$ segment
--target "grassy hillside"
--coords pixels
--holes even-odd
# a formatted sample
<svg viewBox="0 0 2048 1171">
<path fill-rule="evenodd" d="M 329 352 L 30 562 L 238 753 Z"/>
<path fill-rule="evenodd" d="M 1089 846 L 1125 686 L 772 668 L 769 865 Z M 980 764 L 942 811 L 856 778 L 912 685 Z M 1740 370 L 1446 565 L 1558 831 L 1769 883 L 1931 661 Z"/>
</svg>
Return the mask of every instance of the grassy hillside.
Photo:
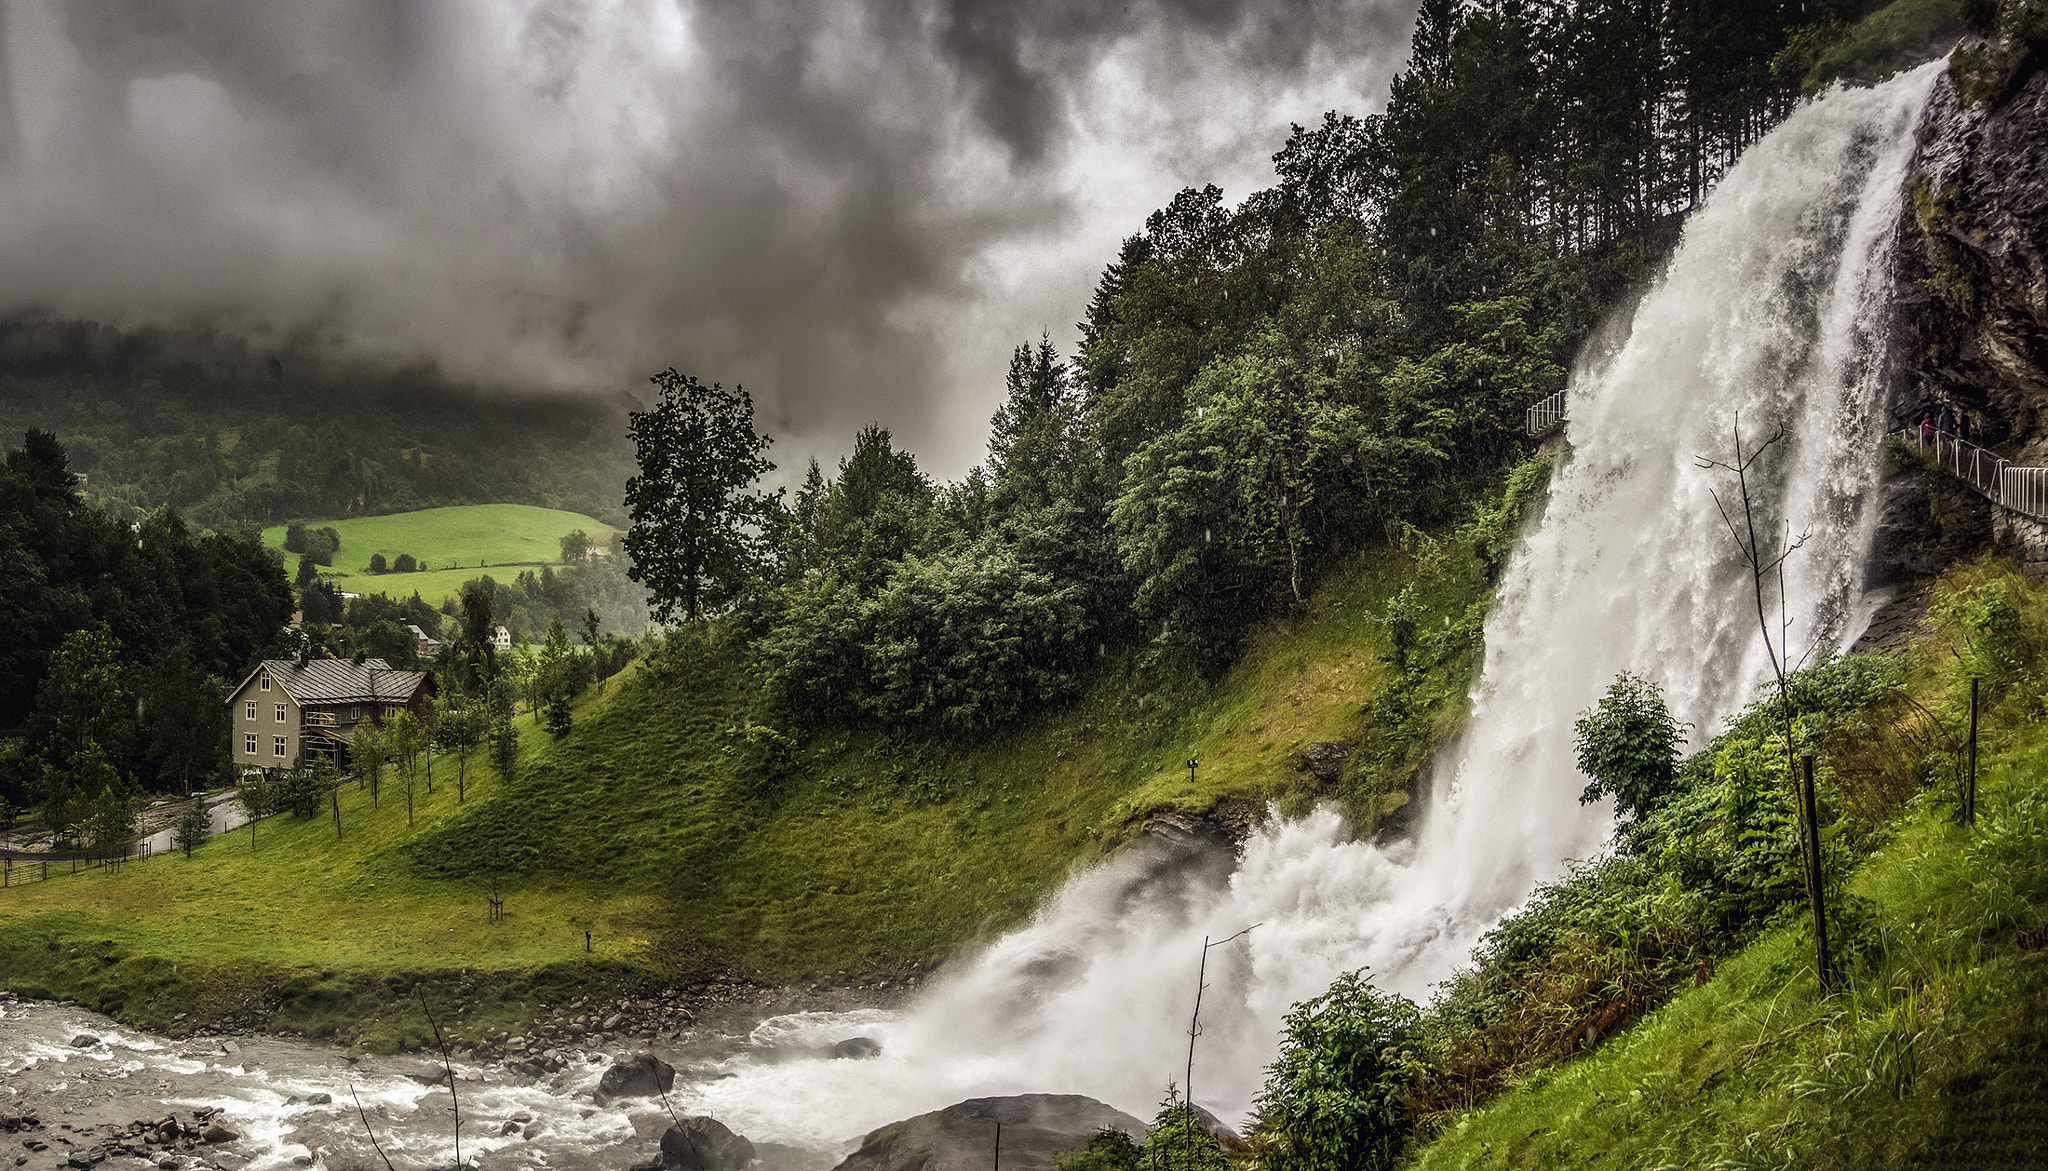
<svg viewBox="0 0 2048 1171">
<path fill-rule="evenodd" d="M 1832 992 L 1819 987 L 1803 900 L 1795 899 L 1747 946 L 1699 971 L 1686 989 L 1590 1054 L 1578 1043 L 1522 1063 L 1508 1092 L 1476 1110 L 1437 1115 L 1442 1134 L 1411 1152 L 1406 1164 L 1419 1168 L 1746 1167 L 2040 1167 L 2048 1125 L 2048 731 L 2039 671 L 2048 649 L 2048 593 L 2024 587 L 2009 567 L 1995 562 L 1953 570 L 1937 588 L 1935 612 L 1898 685 L 1878 702 L 1886 720 L 1823 748 L 1827 818 L 1889 785 L 1905 802 L 1873 837 L 1851 832 L 1828 848 L 1851 850 L 1861 861 L 1834 897 L 1831 941 L 1841 972 Z M 1973 827 L 1958 823 L 1959 746 L 1973 677 L 1983 685 L 1978 820 Z M 1619 989 L 1649 983 L 1584 947 L 1568 982 Z M 1632 940 L 1624 947 L 1650 966 L 1678 940 Z M 1675 881 L 1647 899 L 1671 903 L 1683 898 Z M 1642 917 L 1632 908 L 1613 910 L 1614 920 Z"/>
<path fill-rule="evenodd" d="M 402 790 L 388 778 L 380 810 L 352 786 L 343 791 L 343 837 L 327 817 L 274 819 L 208 844 L 197 853 L 0 892 L 0 983 L 22 991 L 73 996 L 159 1028 L 186 1011 L 188 1028 L 226 1003 L 208 989 L 267 989 L 272 1024 L 345 1034 L 385 1048 L 403 1032 L 362 1021 L 395 975 L 477 969 L 503 972 L 506 1002 L 545 986 L 638 973 L 675 978 L 717 969 L 771 981 L 921 965 L 1020 919 L 1075 866 L 1129 838 L 1159 809 L 1209 810 L 1222 803 L 1343 797 L 1370 819 L 1392 804 L 1428 742 L 1457 721 L 1477 642 L 1469 622 L 1488 580 L 1468 538 L 1438 544 L 1417 536 L 1410 551 L 1387 550 L 1350 562 L 1296 614 L 1259 632 L 1234 670 L 1220 679 L 1168 681 L 1112 660 L 1078 704 L 976 745 L 855 733 L 785 735 L 756 722 L 747 652 L 713 637 L 674 639 L 648 662 L 578 701 L 575 731 L 557 743 L 523 719 L 523 759 L 515 781 L 475 780 L 468 805 L 456 808 L 450 759 L 436 758 L 436 791 L 407 827 Z M 1460 632 L 1392 669 L 1382 617 L 1397 594 L 1430 631 Z M 1320 782 L 1303 766 L 1302 748 L 1319 742 L 1358 746 L 1340 779 Z M 1406 725 L 1392 736 L 1372 710 L 1396 678 L 1411 694 Z M 508 893 L 508 920 L 488 924 L 481 892 L 496 877 Z"/>
<path fill-rule="evenodd" d="M 515 565 L 560 562 L 560 538 L 579 529 L 602 546 L 613 529 L 584 514 L 519 504 L 500 504 L 441 507 L 382 516 L 308 521 L 309 527 L 333 527 L 343 542 L 331 572 L 338 575 L 364 575 L 371 556 L 381 552 L 389 562 L 401 553 L 410 553 L 433 569 Z M 283 554 L 287 525 L 274 525 L 262 530 L 263 543 Z"/>
</svg>

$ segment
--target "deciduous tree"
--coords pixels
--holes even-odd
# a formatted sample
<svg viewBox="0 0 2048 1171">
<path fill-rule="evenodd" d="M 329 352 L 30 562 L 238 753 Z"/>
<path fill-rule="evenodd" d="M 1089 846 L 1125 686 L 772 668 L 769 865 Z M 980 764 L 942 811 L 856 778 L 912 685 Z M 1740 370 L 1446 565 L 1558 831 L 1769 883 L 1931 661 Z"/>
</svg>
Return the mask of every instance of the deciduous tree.
<svg viewBox="0 0 2048 1171">
<path fill-rule="evenodd" d="M 630 415 L 629 434 L 636 444 L 640 473 L 626 484 L 625 503 L 633 524 L 624 543 L 632 560 L 629 575 L 649 588 L 655 617 L 670 622 L 679 614 L 691 623 L 738 597 L 762 556 L 761 529 L 770 519 L 774 497 L 749 488 L 775 466 L 762 455 L 773 440 L 754 431 L 752 402 L 742 389 L 703 384 L 670 368 L 651 379 L 661 393 L 654 407 Z"/>
</svg>

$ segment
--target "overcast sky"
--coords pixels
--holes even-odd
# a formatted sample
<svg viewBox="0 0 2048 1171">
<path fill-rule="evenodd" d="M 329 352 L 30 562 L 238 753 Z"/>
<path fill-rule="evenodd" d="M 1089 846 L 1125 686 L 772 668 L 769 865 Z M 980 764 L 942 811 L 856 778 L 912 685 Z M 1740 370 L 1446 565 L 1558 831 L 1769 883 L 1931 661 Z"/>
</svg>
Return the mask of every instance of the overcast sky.
<svg viewBox="0 0 2048 1171">
<path fill-rule="evenodd" d="M 979 460 L 1011 348 L 1046 328 L 1068 354 L 1090 290 L 1120 241 L 1184 185 L 1217 182 L 1232 201 L 1266 184 L 1289 123 L 1377 110 L 1406 52 L 1416 0 L 1139 0 L 73 0 L 0 0 L 0 312 L 40 311 L 114 322 L 224 320 L 258 331 L 312 331 L 357 348 L 436 360 L 453 375 L 516 388 L 619 389 L 671 364 L 705 379 L 746 384 L 786 466 L 843 453 L 860 424 L 881 421 L 934 472 L 952 478 Z"/>
</svg>

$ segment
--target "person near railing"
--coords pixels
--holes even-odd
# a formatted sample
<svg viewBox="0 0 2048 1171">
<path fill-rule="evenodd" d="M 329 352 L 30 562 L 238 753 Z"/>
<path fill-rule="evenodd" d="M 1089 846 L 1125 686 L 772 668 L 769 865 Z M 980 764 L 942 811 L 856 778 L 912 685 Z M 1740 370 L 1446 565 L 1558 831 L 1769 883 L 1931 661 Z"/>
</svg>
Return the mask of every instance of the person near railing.
<svg viewBox="0 0 2048 1171">
<path fill-rule="evenodd" d="M 1921 445 L 1924 447 L 1930 444 L 1934 436 L 1934 422 L 1931 416 L 1924 416 L 1920 424 L 1919 430 Z"/>
</svg>

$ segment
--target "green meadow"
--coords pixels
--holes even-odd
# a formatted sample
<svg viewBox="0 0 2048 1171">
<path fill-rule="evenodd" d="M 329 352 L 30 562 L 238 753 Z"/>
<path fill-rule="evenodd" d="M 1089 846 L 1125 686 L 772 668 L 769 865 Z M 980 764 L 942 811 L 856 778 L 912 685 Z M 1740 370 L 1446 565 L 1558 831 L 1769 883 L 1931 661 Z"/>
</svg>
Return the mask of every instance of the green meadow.
<svg viewBox="0 0 2048 1171">
<path fill-rule="evenodd" d="M 308 528 L 332 527 L 341 537 L 341 548 L 328 572 L 348 579 L 341 588 L 353 592 L 378 592 L 404 597 L 416 590 L 430 600 L 455 592 L 462 582 L 491 567 L 560 563 L 560 538 L 579 529 L 603 546 L 614 530 L 586 514 L 516 504 L 490 504 L 442 507 L 397 514 L 336 520 L 307 520 Z M 411 554 L 428 568 L 425 573 L 368 575 L 371 555 L 382 553 L 388 563 L 401 554 Z M 263 544 L 283 553 L 287 525 L 274 525 L 262 531 Z M 295 565 L 296 554 L 285 554 L 289 564 Z"/>
</svg>

